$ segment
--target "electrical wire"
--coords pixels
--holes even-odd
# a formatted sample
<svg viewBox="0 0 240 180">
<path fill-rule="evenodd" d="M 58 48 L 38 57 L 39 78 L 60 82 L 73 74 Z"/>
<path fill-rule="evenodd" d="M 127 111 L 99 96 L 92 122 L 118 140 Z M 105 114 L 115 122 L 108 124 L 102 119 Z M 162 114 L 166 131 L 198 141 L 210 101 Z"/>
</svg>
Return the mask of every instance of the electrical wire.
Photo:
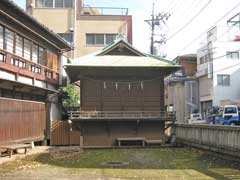
<svg viewBox="0 0 240 180">
<path fill-rule="evenodd" d="M 218 71 L 214 71 L 211 73 L 207 73 L 210 74 L 211 74 L 219 72 L 224 70 L 229 69 L 238 65 L 240 65 L 240 63 L 235 64 L 230 66 L 228 66 L 222 69 L 216 70 Z M 219 56 L 215 58 L 211 61 L 209 62 L 212 62 L 220 59 L 227 56 L 227 54 L 225 54 L 220 56 Z M 240 51 L 240 49 L 236 49 L 238 50 L 234 50 L 233 52 L 237 52 Z M 199 72 L 203 72 L 206 70 L 201 70 L 203 71 L 197 71 Z"/>
<path fill-rule="evenodd" d="M 173 38 L 174 37 L 188 26 L 203 12 L 208 6 L 212 1 L 213 0 L 209 0 L 198 12 L 199 13 L 197 13 L 186 23 L 178 30 L 169 37 L 168 36 L 167 41 Z"/>
<path fill-rule="evenodd" d="M 189 41 L 191 42 L 187 44 L 184 48 L 179 51 L 178 55 L 184 51 L 186 49 L 192 44 L 198 40 L 200 38 L 206 33 L 210 30 L 209 29 L 208 27 L 205 31 L 191 41 Z M 215 22 L 213 26 L 215 26 L 223 19 L 227 16 L 234 10 L 238 7 L 240 6 L 240 3 L 239 3 L 236 5 L 230 10 L 222 16 Z"/>
</svg>

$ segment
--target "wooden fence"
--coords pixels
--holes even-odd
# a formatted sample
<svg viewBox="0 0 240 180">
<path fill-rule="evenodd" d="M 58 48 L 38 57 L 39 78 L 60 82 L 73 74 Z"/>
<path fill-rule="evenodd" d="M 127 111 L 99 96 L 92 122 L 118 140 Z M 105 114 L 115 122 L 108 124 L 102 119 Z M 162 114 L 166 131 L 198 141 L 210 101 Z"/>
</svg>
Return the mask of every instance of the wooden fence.
<svg viewBox="0 0 240 180">
<path fill-rule="evenodd" d="M 12 99 L 4 98 L 0 98 L 0 144 L 18 143 L 22 142 L 39 141 L 44 139 L 45 132 L 46 128 L 46 112 L 45 103 L 30 101 Z"/>
<path fill-rule="evenodd" d="M 70 127 L 68 123 L 65 121 L 58 120 L 54 120 L 53 122 L 52 120 L 51 131 L 51 135 L 50 144 L 53 145 L 79 145 L 80 143 L 80 133 L 76 131 L 70 131 Z"/>
<path fill-rule="evenodd" d="M 236 126 L 208 125 L 200 125 L 180 124 L 176 124 L 173 130 L 176 135 L 176 137 L 177 141 L 188 145 L 202 148 L 227 154 L 240 156 L 239 152 L 240 150 L 240 127 Z"/>
</svg>

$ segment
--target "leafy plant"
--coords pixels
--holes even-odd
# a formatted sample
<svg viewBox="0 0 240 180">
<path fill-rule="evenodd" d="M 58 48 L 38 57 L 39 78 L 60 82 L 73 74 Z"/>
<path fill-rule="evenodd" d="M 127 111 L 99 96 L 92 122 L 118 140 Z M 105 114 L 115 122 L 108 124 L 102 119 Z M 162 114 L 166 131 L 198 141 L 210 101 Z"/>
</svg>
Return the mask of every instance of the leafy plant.
<svg viewBox="0 0 240 180">
<path fill-rule="evenodd" d="M 61 88 L 62 93 L 63 91 L 64 96 L 62 98 L 64 108 L 65 107 L 79 107 L 80 103 L 80 92 L 76 86 L 71 84 L 67 84 L 66 86 Z"/>
</svg>

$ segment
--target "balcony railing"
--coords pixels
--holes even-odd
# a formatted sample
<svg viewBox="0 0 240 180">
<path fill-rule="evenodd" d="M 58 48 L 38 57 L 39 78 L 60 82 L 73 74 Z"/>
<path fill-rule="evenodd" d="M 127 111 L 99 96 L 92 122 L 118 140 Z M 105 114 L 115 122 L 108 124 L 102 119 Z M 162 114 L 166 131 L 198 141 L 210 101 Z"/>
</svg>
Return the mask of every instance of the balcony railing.
<svg viewBox="0 0 240 180">
<path fill-rule="evenodd" d="M 82 15 L 117 15 L 124 16 L 128 15 L 128 8 L 124 8 L 112 7 L 92 7 L 84 6 L 86 7 L 82 7 Z"/>
<path fill-rule="evenodd" d="M 73 120 L 154 120 L 171 121 L 175 121 L 175 113 L 173 112 L 153 111 L 70 111 L 68 112 L 69 116 L 69 119 Z"/>
<path fill-rule="evenodd" d="M 18 73 L 25 76 L 38 79 L 40 80 L 47 81 L 54 84 L 58 84 L 59 77 L 59 73 L 47 67 L 42 65 L 23 58 L 16 55 L 8 52 L 4 50 L 0 49 L 0 58 L 1 68 L 11 72 Z"/>
</svg>

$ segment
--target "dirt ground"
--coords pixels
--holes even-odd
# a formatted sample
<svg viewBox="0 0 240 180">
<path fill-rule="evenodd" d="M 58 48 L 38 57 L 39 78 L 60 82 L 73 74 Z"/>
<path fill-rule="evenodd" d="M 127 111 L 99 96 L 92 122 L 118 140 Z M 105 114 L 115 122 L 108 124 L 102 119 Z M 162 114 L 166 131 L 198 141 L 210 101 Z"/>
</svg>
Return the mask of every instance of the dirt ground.
<svg viewBox="0 0 240 180">
<path fill-rule="evenodd" d="M 215 179 L 220 180 L 240 180 L 240 165 L 239 161 L 229 160 L 223 159 L 222 156 L 216 156 L 212 153 L 186 148 L 158 148 L 136 149 L 123 149 L 87 150 L 80 154 L 78 147 L 42 147 L 34 149 L 27 157 L 22 156 L 17 158 L 10 162 L 4 163 L 0 165 L 0 179 L 32 180 L 39 179 L 44 180 L 48 179 L 53 180 L 105 180 L 159 180 L 163 179 L 172 180 L 211 180 Z M 128 162 L 128 165 L 120 167 L 106 167 L 101 164 L 105 162 Z"/>
</svg>

